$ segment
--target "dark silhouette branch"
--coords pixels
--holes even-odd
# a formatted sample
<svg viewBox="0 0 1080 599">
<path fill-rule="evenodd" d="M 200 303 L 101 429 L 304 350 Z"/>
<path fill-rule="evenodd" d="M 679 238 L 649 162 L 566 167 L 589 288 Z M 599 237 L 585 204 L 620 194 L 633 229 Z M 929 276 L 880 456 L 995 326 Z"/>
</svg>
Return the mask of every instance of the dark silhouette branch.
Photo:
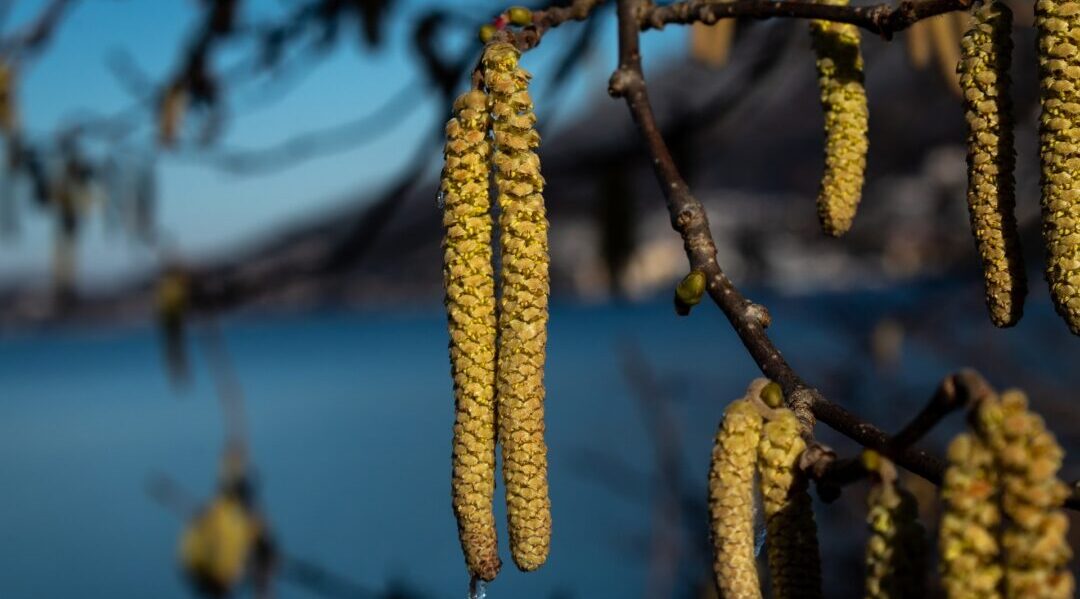
<svg viewBox="0 0 1080 599">
<path fill-rule="evenodd" d="M 0 55 L 8 55 L 15 54 L 22 58 L 44 49 L 53 36 L 67 10 L 74 4 L 74 0 L 51 0 L 41 9 L 36 18 L 20 30 L 0 41 Z"/>
</svg>

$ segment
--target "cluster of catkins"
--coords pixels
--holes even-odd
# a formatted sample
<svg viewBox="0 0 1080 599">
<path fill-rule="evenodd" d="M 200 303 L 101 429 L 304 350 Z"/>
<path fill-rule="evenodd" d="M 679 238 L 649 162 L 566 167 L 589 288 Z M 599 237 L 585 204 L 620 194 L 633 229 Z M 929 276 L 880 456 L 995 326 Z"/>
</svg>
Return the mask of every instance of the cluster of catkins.
<svg viewBox="0 0 1080 599">
<path fill-rule="evenodd" d="M 496 437 L 501 448 L 511 550 L 516 565 L 527 572 L 542 566 L 549 551 L 551 526 L 543 413 L 545 391 L 543 381 L 549 293 L 547 223 L 544 206 L 533 105 L 527 90 L 530 74 L 518 66 L 519 51 L 509 43 L 489 43 L 482 58 L 483 86 L 458 97 L 446 131 L 445 165 L 440 188 L 444 199 L 445 253 L 444 274 L 456 411 L 453 440 L 452 502 L 468 570 L 476 579 L 493 580 L 500 568 L 493 511 Z M 497 308 L 492 249 L 491 174 L 497 194 L 501 256 L 501 294 Z"/>
<path fill-rule="evenodd" d="M 983 0 L 972 12 L 971 27 L 961 40 L 958 73 L 968 131 L 968 201 L 971 226 L 982 262 L 987 304 L 993 324 L 1002 327 L 1012 326 L 1020 319 L 1027 288 L 1014 211 L 1015 198 L 1013 120 L 1010 96 L 1010 80 L 1012 11 L 1000 0 Z M 1080 3 L 1067 0 L 1038 0 L 1035 5 L 1042 112 L 1040 123 L 1043 234 L 1048 256 L 1046 276 L 1055 306 L 1074 334 L 1080 334 L 1080 40 Z M 818 212 L 824 232 L 837 237 L 849 230 L 862 192 L 867 151 L 867 108 L 857 27 L 847 24 L 813 20 L 810 30 L 816 55 L 821 99 L 825 114 L 825 167 L 818 198 Z M 847 0 L 822 0 L 833 4 L 847 4 Z"/>
<path fill-rule="evenodd" d="M 797 465 L 805 446 L 797 416 L 785 406 L 779 385 L 757 378 L 750 386 L 745 396 L 729 404 L 717 433 L 711 461 L 708 500 L 716 582 L 722 597 L 754 598 L 762 596 L 756 564 L 753 532 L 755 471 L 758 475 L 767 536 L 766 547 L 773 598 L 821 598 L 820 558 L 811 501 L 806 480 Z"/>
<path fill-rule="evenodd" d="M 950 445 L 942 494 L 947 506 L 940 527 L 941 568 L 945 590 L 950 598 L 1072 598 L 1075 584 L 1067 565 L 1072 553 L 1067 542 L 1068 520 L 1061 507 L 1068 493 L 1065 485 L 1057 477 L 1064 453 L 1040 417 L 1030 411 L 1024 393 L 1013 390 L 982 399 L 972 412 L 972 432 L 961 433 Z"/>
</svg>

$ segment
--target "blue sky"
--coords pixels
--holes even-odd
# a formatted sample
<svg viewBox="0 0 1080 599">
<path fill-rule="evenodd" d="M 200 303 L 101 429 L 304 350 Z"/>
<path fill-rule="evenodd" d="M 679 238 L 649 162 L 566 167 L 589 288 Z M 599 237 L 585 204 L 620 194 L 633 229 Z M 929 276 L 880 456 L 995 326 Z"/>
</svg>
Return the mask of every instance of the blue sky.
<svg viewBox="0 0 1080 599">
<path fill-rule="evenodd" d="M 355 148 L 258 175 L 233 175 L 186 155 L 158 154 L 158 219 L 174 252 L 194 260 L 217 255 L 327 210 L 374 194 L 406 166 L 417 146 L 445 116 L 446 109 L 421 86 L 415 92 L 427 96 L 409 118 Z M 120 48 L 130 54 L 140 69 L 160 80 L 172 67 L 199 14 L 195 0 L 79 0 L 66 18 L 50 48 L 25 69 L 19 92 L 20 111 L 32 139 L 46 139 L 60 124 L 88 111 L 107 114 L 129 105 L 133 99 L 105 65 L 108 54 Z M 260 148 L 310 130 L 332 126 L 365 116 L 419 76 L 406 33 L 412 26 L 412 15 L 429 4 L 458 4 L 428 0 L 411 0 L 398 3 L 386 43 L 377 52 L 362 51 L 354 35 L 344 34 L 336 47 L 302 73 L 298 83 L 277 102 L 259 102 L 273 86 L 255 83 L 227 89 L 230 116 L 222 144 L 231 148 Z M 79 282 L 87 288 L 110 283 L 154 267 L 157 257 L 153 251 L 106 235 L 99 209 L 88 220 L 79 241 Z M 16 281 L 48 282 L 54 224 L 42 214 L 24 207 L 20 238 L 0 244 L 0 286 Z M 605 96 L 607 78 L 615 62 L 614 30 L 608 10 L 600 43 L 570 84 L 558 113 L 564 120 L 574 107 Z M 683 54 L 685 31 L 674 28 L 646 36 L 646 54 L 654 64 Z M 536 74 L 536 86 L 546 84 L 544 71 L 565 32 L 555 30 L 523 63 Z M 294 3 L 287 0 L 246 0 L 242 19 L 251 22 L 281 14 Z M 45 0 L 17 0 L 6 27 L 8 32 L 36 14 Z M 152 149 L 152 116 L 147 114 L 143 131 L 135 137 L 135 149 Z M 250 49 L 238 44 L 221 53 L 222 66 L 250 54 Z M 431 173 L 438 169 L 437 156 L 432 157 Z M 468 6 L 502 6 L 490 1 Z"/>
</svg>

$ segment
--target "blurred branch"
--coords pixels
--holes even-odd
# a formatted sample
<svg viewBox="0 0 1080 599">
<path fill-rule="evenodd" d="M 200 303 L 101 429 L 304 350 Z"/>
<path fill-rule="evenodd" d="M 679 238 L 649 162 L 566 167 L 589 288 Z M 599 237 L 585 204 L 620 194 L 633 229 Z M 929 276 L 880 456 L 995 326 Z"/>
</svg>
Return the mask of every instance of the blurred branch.
<svg viewBox="0 0 1080 599">
<path fill-rule="evenodd" d="M 374 110 L 357 119 L 341 124 L 299 134 L 266 148 L 245 150 L 220 151 L 200 154 L 200 161 L 236 174 L 252 174 L 272 170 L 279 173 L 282 169 L 297 166 L 304 161 L 336 152 L 353 149 L 399 124 L 419 106 L 424 98 L 422 94 L 417 93 L 418 82 L 411 80 Z"/>
<path fill-rule="evenodd" d="M 680 434 L 666 394 L 657 381 L 645 357 L 637 345 L 627 341 L 621 348 L 623 373 L 642 408 L 645 424 L 649 427 L 653 441 L 658 474 L 653 485 L 654 501 L 650 557 L 648 561 L 650 569 L 645 597 L 673 597 L 681 551 L 679 532 L 681 528 L 681 481 Z"/>
<path fill-rule="evenodd" d="M 241 386 L 216 319 L 212 317 L 207 322 L 200 338 L 206 358 L 207 364 L 214 382 L 221 407 L 225 426 L 227 443 L 236 449 L 246 452 L 248 438 L 244 406 L 243 390 Z"/>
<path fill-rule="evenodd" d="M 18 54 L 21 58 L 39 52 L 45 48 L 53 36 L 67 10 L 74 4 L 75 0 L 50 0 L 39 12 L 37 18 L 18 31 L 0 41 L 0 55 Z M 6 15 L 11 3 L 5 1 L 4 14 Z"/>
</svg>

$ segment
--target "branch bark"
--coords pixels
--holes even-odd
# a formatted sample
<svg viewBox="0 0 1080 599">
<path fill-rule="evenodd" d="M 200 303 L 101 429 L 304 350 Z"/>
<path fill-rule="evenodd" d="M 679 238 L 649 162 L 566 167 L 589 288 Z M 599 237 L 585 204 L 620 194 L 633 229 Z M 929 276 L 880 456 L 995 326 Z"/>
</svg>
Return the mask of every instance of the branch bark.
<svg viewBox="0 0 1080 599">
<path fill-rule="evenodd" d="M 667 24 L 684 24 L 698 22 L 710 24 L 722 19 L 742 17 L 762 19 L 769 18 L 787 18 L 818 19 L 852 24 L 890 39 L 894 33 L 904 30 L 920 20 L 949 12 L 965 10 L 971 7 L 973 0 L 925 0 L 917 2 L 906 0 L 895 6 L 887 3 L 865 6 L 841 6 L 796 0 L 740 0 L 722 3 L 708 0 L 692 0 L 661 6 L 651 6 L 643 9 L 639 16 L 642 29 L 661 29 Z"/>
</svg>

